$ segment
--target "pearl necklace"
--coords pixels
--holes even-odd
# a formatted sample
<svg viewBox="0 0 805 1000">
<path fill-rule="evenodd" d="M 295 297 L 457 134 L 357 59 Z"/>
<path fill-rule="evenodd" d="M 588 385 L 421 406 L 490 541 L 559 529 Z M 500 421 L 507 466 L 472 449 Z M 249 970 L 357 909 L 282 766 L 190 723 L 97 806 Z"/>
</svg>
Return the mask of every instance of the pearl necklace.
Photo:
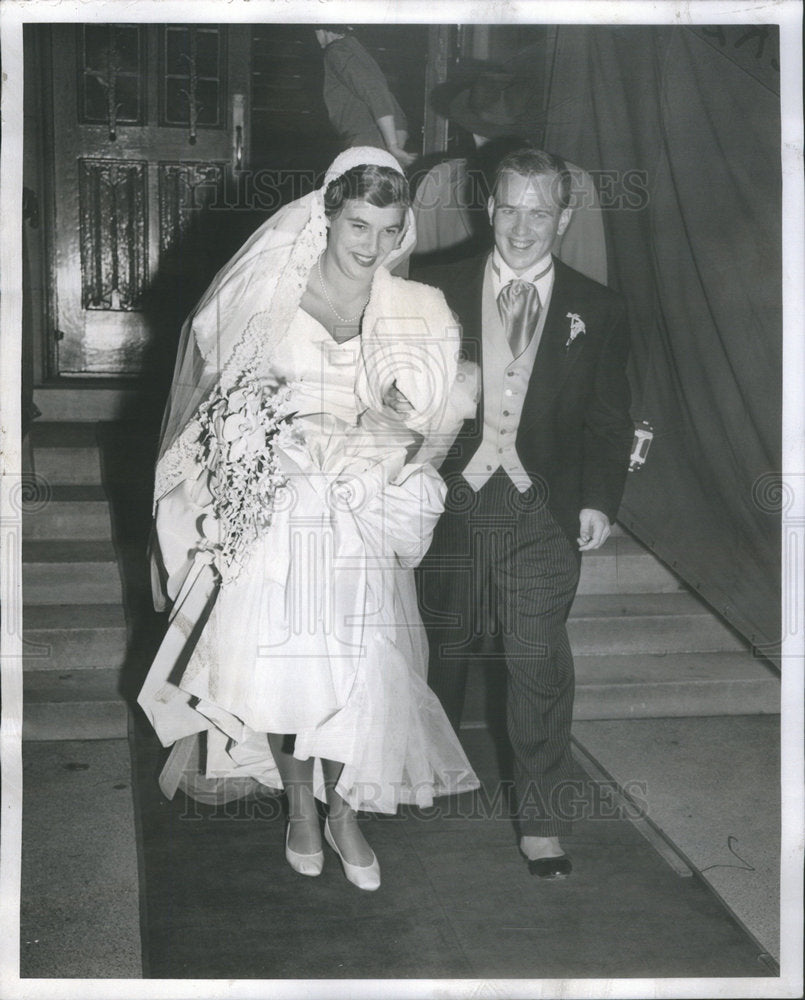
<svg viewBox="0 0 805 1000">
<path fill-rule="evenodd" d="M 364 305 L 356 316 L 349 318 L 342 317 L 335 308 L 330 298 L 326 288 L 321 269 L 321 255 L 317 261 L 317 271 L 321 288 L 325 298 L 331 310 L 337 319 L 346 324 L 353 324 L 359 320 L 365 309 L 366 303 Z"/>
</svg>

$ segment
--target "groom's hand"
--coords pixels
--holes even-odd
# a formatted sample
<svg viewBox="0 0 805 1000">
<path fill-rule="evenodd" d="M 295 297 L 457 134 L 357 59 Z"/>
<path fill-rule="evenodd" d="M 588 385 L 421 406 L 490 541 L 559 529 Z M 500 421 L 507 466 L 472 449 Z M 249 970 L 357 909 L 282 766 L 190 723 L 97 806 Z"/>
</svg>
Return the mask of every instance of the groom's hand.
<svg viewBox="0 0 805 1000">
<path fill-rule="evenodd" d="M 608 517 L 601 511 L 585 508 L 580 511 L 580 536 L 577 540 L 580 552 L 597 549 L 604 543 L 611 533 L 611 526 Z"/>
</svg>

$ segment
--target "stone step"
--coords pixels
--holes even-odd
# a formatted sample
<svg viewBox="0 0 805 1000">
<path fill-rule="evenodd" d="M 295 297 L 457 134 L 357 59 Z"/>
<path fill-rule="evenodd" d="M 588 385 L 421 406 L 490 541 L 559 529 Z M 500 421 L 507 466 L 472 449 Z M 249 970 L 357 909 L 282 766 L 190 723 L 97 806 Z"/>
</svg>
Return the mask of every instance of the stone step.
<svg viewBox="0 0 805 1000">
<path fill-rule="evenodd" d="M 73 453 L 95 449 L 102 455 L 124 451 L 124 463 L 121 467 L 124 471 L 128 469 L 140 476 L 151 468 L 155 459 L 160 427 L 153 422 L 154 415 L 149 415 L 151 419 L 113 423 L 97 422 L 77 423 L 73 422 L 59 423 L 45 423 L 38 421 L 33 424 L 29 433 L 29 445 L 35 455 L 44 451 L 61 451 Z M 138 463 L 142 463 L 135 469 L 131 468 Z"/>
<path fill-rule="evenodd" d="M 23 718 L 22 739 L 27 740 L 113 739 L 126 737 L 128 732 L 128 707 L 120 692 L 120 671 L 112 668 L 102 669 L 78 669 L 65 672 L 32 672 L 23 675 Z"/>
<path fill-rule="evenodd" d="M 116 555 L 110 543 L 56 539 L 52 541 L 31 540 L 26 543 L 23 553 L 25 596 L 26 604 L 62 603 L 64 583 L 68 580 L 83 594 L 80 598 L 73 598 L 73 603 L 115 601 L 121 599 L 120 583 L 116 568 L 110 565 L 116 562 Z M 642 588 L 655 592 L 674 592 L 680 589 L 680 581 L 648 552 L 632 539 L 622 537 L 609 540 L 602 549 L 584 556 L 578 594 L 632 593 Z M 35 545 L 38 554 L 32 553 Z"/>
<path fill-rule="evenodd" d="M 27 540 L 23 545 L 23 599 L 25 605 L 64 604 L 68 598 L 72 604 L 114 604 L 123 602 L 123 591 L 115 550 L 110 541 L 76 541 L 55 540 L 41 541 Z"/>
<path fill-rule="evenodd" d="M 30 438 L 34 449 L 48 448 L 71 449 L 97 447 L 98 441 L 97 423 L 86 423 L 66 421 L 45 421 L 38 419 L 30 427 Z"/>
<path fill-rule="evenodd" d="M 101 379 L 92 378 L 84 380 L 71 380 L 71 385 L 38 387 L 34 391 L 34 402 L 42 414 L 41 422 L 84 422 L 88 423 L 125 421 L 135 415 L 161 413 L 165 402 L 141 384 L 135 384 L 133 380 L 125 381 L 117 378 Z"/>
<path fill-rule="evenodd" d="M 63 539 L 96 539 L 107 540 L 111 538 L 111 520 L 108 502 L 103 487 L 96 485 L 55 485 L 44 488 L 37 499 L 23 504 L 23 538 L 40 540 Z"/>
<path fill-rule="evenodd" d="M 695 596 L 686 592 L 652 594 L 597 594 L 576 596 L 567 626 L 574 655 L 610 655 L 745 651 L 744 641 Z"/>
<path fill-rule="evenodd" d="M 575 656 L 576 688 L 573 717 L 579 720 L 761 714 L 774 714 L 780 712 L 780 677 L 774 669 L 748 652 L 718 652 L 657 655 L 653 654 L 618 656 Z M 492 717 L 502 722 L 505 702 L 505 664 L 498 660 L 470 667 L 462 726 L 468 728 L 484 727 Z"/>
<path fill-rule="evenodd" d="M 88 485 L 101 483 L 101 462 L 96 423 L 44 423 L 37 421 L 32 426 L 30 435 L 34 453 L 34 470 L 37 476 L 52 485 Z"/>
<path fill-rule="evenodd" d="M 68 604 L 25 607 L 23 612 L 24 672 L 66 671 L 75 668 L 117 668 L 122 666 L 126 656 L 127 632 L 124 610 L 120 605 L 103 603 L 99 604 Z"/>
<path fill-rule="evenodd" d="M 101 468 L 100 453 L 97 446 L 87 448 L 43 448 L 35 450 L 34 469 L 37 476 L 52 484 L 77 485 L 92 485 L 101 483 Z"/>
<path fill-rule="evenodd" d="M 774 714 L 780 712 L 780 678 L 778 673 L 764 661 L 746 652 L 690 653 L 660 655 L 610 656 L 576 656 L 575 663 L 577 684 L 574 717 L 581 719 L 630 718 L 758 714 Z"/>
<path fill-rule="evenodd" d="M 579 595 L 590 594 L 615 593 L 619 594 L 677 592 L 683 589 L 683 584 L 668 568 L 637 540 L 627 536 L 622 531 L 608 539 L 601 548 L 583 555 L 578 591 Z"/>
</svg>

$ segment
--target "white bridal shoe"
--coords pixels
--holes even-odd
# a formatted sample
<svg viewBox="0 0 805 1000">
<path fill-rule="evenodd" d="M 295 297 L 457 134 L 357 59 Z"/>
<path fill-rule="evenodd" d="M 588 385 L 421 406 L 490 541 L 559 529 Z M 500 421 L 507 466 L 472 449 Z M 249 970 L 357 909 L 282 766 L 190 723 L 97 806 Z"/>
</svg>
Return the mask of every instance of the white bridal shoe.
<svg viewBox="0 0 805 1000">
<path fill-rule="evenodd" d="M 301 854 L 294 851 L 288 845 L 290 829 L 290 822 L 286 827 L 285 850 L 285 854 L 287 862 L 297 873 L 307 876 L 317 876 L 321 874 L 324 862 L 324 853 L 322 849 L 312 854 Z"/>
<path fill-rule="evenodd" d="M 379 863 L 373 852 L 373 861 L 367 866 L 360 866 L 351 864 L 346 861 L 336 843 L 331 833 L 328 820 L 326 820 L 324 830 L 325 840 L 339 857 L 347 880 L 362 890 L 371 891 L 377 890 L 381 884 Z"/>
</svg>

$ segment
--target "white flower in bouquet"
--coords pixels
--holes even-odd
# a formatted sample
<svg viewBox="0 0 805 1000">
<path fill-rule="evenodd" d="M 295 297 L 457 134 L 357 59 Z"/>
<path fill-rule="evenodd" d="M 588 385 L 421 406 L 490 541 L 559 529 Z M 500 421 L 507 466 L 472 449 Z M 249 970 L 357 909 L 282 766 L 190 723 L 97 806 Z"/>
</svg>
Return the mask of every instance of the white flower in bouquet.
<svg viewBox="0 0 805 1000">
<path fill-rule="evenodd" d="M 199 411 L 200 434 L 198 439 L 199 459 L 206 468 L 211 511 L 202 519 L 202 530 L 213 552 L 216 565 L 224 580 L 234 579 L 239 573 L 254 542 L 271 522 L 276 491 L 287 482 L 277 460 L 275 439 L 292 414 L 288 411 L 289 389 L 281 382 L 245 375 L 229 386 L 219 384 Z"/>
</svg>

